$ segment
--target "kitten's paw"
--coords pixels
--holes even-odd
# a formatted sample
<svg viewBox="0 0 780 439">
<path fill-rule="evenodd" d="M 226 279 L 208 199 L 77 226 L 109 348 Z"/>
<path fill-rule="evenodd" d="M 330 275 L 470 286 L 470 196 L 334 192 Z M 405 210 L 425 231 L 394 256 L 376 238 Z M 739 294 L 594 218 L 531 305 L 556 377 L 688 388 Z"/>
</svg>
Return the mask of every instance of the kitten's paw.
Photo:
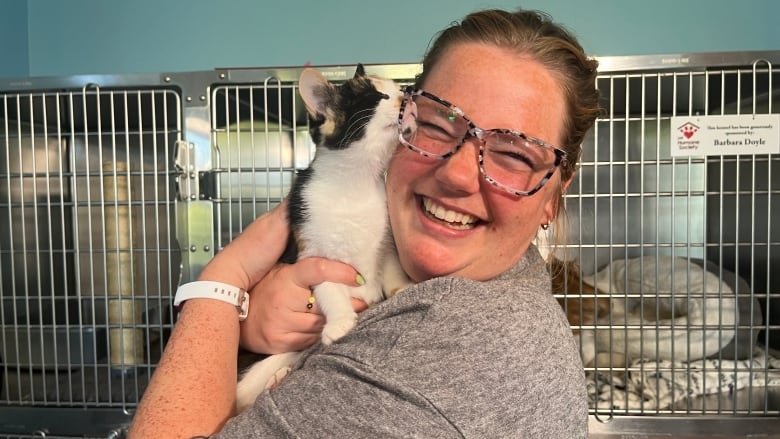
<svg viewBox="0 0 780 439">
<path fill-rule="evenodd" d="M 355 325 L 358 317 L 356 316 L 347 316 L 327 322 L 322 333 L 322 343 L 328 346 L 348 333 Z"/>
</svg>

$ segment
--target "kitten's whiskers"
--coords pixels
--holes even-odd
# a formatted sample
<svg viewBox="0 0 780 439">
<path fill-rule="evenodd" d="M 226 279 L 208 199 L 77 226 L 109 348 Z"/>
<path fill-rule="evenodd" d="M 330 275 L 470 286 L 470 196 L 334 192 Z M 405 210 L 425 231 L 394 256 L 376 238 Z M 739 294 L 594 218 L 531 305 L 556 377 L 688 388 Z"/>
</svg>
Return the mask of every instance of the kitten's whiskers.
<svg viewBox="0 0 780 439">
<path fill-rule="evenodd" d="M 368 121 L 372 118 L 374 113 L 373 109 L 365 109 L 353 114 L 350 118 L 351 122 L 345 130 L 345 134 L 339 143 L 338 147 L 341 148 L 350 143 L 355 136 L 359 133 L 360 129 L 365 127 Z"/>
</svg>

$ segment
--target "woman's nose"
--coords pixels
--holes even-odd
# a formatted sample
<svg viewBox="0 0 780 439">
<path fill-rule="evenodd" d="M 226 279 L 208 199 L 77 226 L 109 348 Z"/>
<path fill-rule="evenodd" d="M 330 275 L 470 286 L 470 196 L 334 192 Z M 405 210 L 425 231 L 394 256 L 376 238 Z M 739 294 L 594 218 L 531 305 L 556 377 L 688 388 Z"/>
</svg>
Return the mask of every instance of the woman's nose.
<svg viewBox="0 0 780 439">
<path fill-rule="evenodd" d="M 479 177 L 478 157 L 479 149 L 479 139 L 472 137 L 464 141 L 463 145 L 451 156 L 442 162 L 436 171 L 436 177 L 442 184 L 451 190 L 464 193 L 474 193 L 478 191 L 480 186 Z"/>
</svg>

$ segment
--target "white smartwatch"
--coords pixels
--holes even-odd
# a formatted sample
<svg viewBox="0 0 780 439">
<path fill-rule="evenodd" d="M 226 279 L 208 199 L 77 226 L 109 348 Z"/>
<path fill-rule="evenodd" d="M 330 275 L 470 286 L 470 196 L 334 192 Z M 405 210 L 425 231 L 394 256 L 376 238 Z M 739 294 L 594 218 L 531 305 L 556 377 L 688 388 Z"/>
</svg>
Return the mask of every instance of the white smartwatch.
<svg viewBox="0 0 780 439">
<path fill-rule="evenodd" d="M 239 321 L 243 321 L 248 317 L 249 296 L 245 290 L 228 284 L 212 281 L 196 281 L 181 285 L 177 290 L 174 301 L 174 306 L 178 307 L 182 303 L 187 300 L 197 298 L 201 298 L 212 299 L 222 301 L 236 306 L 239 314 Z"/>
</svg>

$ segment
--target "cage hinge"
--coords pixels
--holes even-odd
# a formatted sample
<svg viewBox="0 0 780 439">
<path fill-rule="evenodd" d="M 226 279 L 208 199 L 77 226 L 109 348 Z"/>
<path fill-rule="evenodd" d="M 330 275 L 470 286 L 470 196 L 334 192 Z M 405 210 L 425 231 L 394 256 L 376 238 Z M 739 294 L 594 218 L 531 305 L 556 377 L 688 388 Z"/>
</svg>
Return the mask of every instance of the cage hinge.
<svg viewBox="0 0 780 439">
<path fill-rule="evenodd" d="M 184 201 L 191 200 L 193 201 L 199 199 L 199 179 L 195 164 L 195 147 L 194 143 L 181 140 L 176 142 L 176 151 L 174 163 L 177 170 L 176 183 L 179 200 Z"/>
</svg>

